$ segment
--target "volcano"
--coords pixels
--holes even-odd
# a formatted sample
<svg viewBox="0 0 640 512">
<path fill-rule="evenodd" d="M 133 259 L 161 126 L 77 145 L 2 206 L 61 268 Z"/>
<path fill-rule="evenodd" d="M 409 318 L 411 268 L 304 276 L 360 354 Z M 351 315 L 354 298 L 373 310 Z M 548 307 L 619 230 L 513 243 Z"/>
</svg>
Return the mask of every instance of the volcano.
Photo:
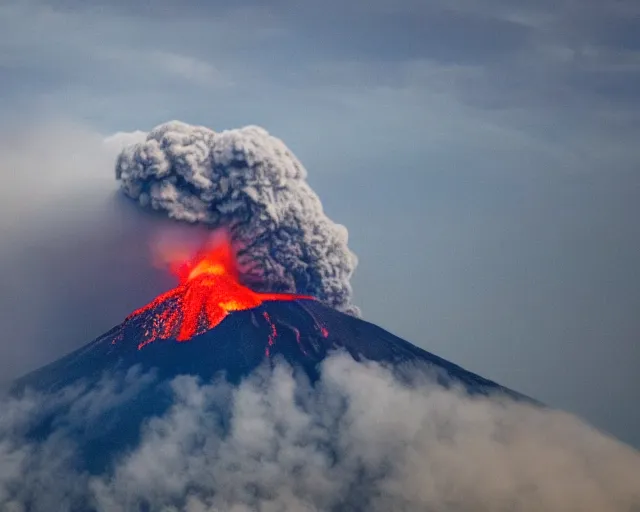
<svg viewBox="0 0 640 512">
<path fill-rule="evenodd" d="M 284 360 L 314 383 L 319 377 L 319 364 L 330 354 L 337 351 L 347 352 L 356 361 L 375 361 L 394 368 L 409 366 L 421 369 L 443 387 L 459 386 L 472 395 L 501 393 L 516 399 L 529 399 L 423 350 L 371 323 L 333 309 L 305 295 L 258 293 L 240 283 L 230 246 L 224 245 L 200 251 L 193 259 L 171 267 L 179 280 L 178 286 L 129 315 L 124 322 L 76 351 L 16 381 L 13 387 L 14 393 L 24 393 L 27 388 L 53 394 L 76 383 L 96 387 L 102 375 L 117 372 L 126 372 L 135 367 L 139 373 L 153 372 L 160 384 L 180 375 L 194 375 L 205 381 L 220 376 L 232 383 L 238 383 L 257 368 Z M 83 458 L 89 471 L 102 472 L 114 457 L 137 441 L 141 425 L 150 417 L 163 414 L 170 405 L 165 388 L 160 385 L 146 389 L 130 401 L 113 410 L 98 425 L 74 435 L 83 449 Z M 54 414 L 34 427 L 31 435 L 43 438 L 56 422 Z"/>
</svg>

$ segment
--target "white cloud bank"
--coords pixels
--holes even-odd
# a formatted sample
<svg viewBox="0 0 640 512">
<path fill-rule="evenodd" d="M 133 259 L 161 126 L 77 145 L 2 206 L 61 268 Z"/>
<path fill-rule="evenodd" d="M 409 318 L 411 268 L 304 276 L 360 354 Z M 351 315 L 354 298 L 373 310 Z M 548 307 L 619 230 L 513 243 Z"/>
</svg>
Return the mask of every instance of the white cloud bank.
<svg viewBox="0 0 640 512">
<path fill-rule="evenodd" d="M 258 370 L 236 388 L 221 381 L 205 384 L 187 375 L 172 380 L 173 406 L 162 416 L 151 419 L 144 427 L 139 446 L 117 460 L 113 468 L 104 474 L 91 476 L 70 469 L 75 451 L 72 427 L 95 423 L 96 406 L 108 409 L 124 402 L 144 387 L 154 383 L 154 376 L 131 372 L 114 384 L 104 378 L 97 391 L 88 392 L 76 387 L 49 398 L 32 394 L 20 400 L 4 400 L 0 425 L 0 509 L 12 511 L 65 511 L 81 505 L 100 511 L 132 511 L 145 510 L 205 512 L 365 510 L 380 511 L 453 511 L 566 512 L 591 510 L 601 512 L 640 510 L 640 453 L 604 435 L 567 414 L 494 397 L 471 397 L 459 391 L 446 391 L 416 373 L 408 383 L 375 363 L 357 363 L 344 354 L 336 354 L 323 362 L 321 379 L 314 389 L 285 363 Z M 27 441 L 23 435 L 26 426 L 42 413 L 42 405 L 66 402 L 77 404 L 60 417 L 54 432 L 40 442 Z"/>
</svg>

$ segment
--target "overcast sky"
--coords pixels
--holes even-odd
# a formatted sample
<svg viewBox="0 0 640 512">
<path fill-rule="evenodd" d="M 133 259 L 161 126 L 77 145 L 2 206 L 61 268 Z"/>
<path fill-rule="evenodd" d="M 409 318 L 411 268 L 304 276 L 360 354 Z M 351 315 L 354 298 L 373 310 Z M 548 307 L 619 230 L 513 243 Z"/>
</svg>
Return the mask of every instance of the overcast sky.
<svg viewBox="0 0 640 512">
<path fill-rule="evenodd" d="M 640 271 L 640 169 L 640 4 L 635 0 L 527 0 L 523 2 L 455 0 L 272 1 L 267 9 L 262 2 L 166 1 L 17 0 L 0 4 L 0 156 L 3 314 L 5 332 L 0 369 L 8 379 L 93 338 L 164 286 L 125 268 L 141 243 L 126 227 L 135 222 L 118 216 L 109 206 L 86 206 L 114 191 L 113 150 L 97 153 L 102 136 L 145 129 L 174 118 L 219 130 L 258 123 L 283 140 L 303 162 L 329 216 L 348 227 L 351 247 L 361 260 L 352 284 L 364 317 L 445 358 L 548 403 L 571 411 L 640 447 Z M 59 300 L 47 324 L 52 331 L 78 317 L 89 318 L 62 342 L 46 344 L 29 311 L 69 280 L 68 261 L 85 261 L 70 300 Z M 66 220 L 89 217 L 87 212 L 119 227 L 116 239 L 128 242 L 112 259 L 122 279 L 101 278 L 84 255 L 106 254 L 100 232 Z M 132 286 L 125 300 L 102 304 L 95 290 Z M 53 269 L 56 275 L 25 291 L 21 279 Z M 100 314 L 84 315 L 82 308 L 93 301 Z"/>
</svg>

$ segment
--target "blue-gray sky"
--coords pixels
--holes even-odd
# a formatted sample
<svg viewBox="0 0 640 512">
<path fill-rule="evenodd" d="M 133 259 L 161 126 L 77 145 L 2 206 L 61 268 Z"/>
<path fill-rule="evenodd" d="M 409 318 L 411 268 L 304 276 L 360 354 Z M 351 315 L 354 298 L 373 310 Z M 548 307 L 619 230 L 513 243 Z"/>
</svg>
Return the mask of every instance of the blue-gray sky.
<svg viewBox="0 0 640 512">
<path fill-rule="evenodd" d="M 634 0 L 532 1 L 469 0 L 275 1 L 268 5 L 247 1 L 224 4 L 201 1 L 17 1 L 0 4 L 0 145 L 2 264 L 3 322 L 14 335 L 3 343 L 0 370 L 9 378 L 99 334 L 160 286 L 126 267 L 143 245 L 133 227 L 107 204 L 98 208 L 92 199 L 115 188 L 110 151 L 96 153 L 101 135 L 147 129 L 172 118 L 220 129 L 258 123 L 286 142 L 309 170 L 309 180 L 333 219 L 349 227 L 350 245 L 361 260 L 352 284 L 364 317 L 439 355 L 546 402 L 577 413 L 628 442 L 640 446 L 640 325 L 639 218 L 640 210 L 640 4 Z M 110 254 L 96 224 L 115 223 L 121 250 L 113 253 L 121 279 L 96 278 L 88 256 L 76 286 L 47 310 L 48 298 L 69 280 L 68 254 Z M 51 329 L 78 316 L 87 318 L 64 342 L 39 349 L 29 337 L 40 339 L 37 323 L 28 316 L 36 303 L 49 312 Z M 101 305 L 95 290 L 108 285 L 111 293 L 130 285 L 126 300 Z M 22 284 L 40 273 L 49 276 L 37 286 Z"/>
</svg>

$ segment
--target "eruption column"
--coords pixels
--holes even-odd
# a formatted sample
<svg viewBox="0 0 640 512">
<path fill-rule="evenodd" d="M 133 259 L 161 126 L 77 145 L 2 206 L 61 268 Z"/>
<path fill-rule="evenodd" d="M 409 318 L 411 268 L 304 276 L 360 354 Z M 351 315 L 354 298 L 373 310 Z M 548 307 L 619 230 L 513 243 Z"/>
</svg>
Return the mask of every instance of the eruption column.
<svg viewBox="0 0 640 512">
<path fill-rule="evenodd" d="M 312 296 L 282 293 L 262 293 L 256 292 L 240 283 L 231 244 L 227 241 L 214 247 L 206 247 L 198 253 L 194 259 L 172 267 L 180 282 L 177 287 L 162 294 L 145 306 L 133 312 L 125 321 L 125 326 L 136 319 L 141 319 L 145 338 L 138 345 L 139 349 L 156 340 L 174 338 L 180 342 L 188 341 L 195 336 L 215 327 L 231 312 L 255 308 L 266 301 L 290 301 L 300 299 L 314 300 Z M 275 325 L 265 316 L 273 331 L 269 336 L 268 347 L 273 345 L 276 336 Z"/>
</svg>

